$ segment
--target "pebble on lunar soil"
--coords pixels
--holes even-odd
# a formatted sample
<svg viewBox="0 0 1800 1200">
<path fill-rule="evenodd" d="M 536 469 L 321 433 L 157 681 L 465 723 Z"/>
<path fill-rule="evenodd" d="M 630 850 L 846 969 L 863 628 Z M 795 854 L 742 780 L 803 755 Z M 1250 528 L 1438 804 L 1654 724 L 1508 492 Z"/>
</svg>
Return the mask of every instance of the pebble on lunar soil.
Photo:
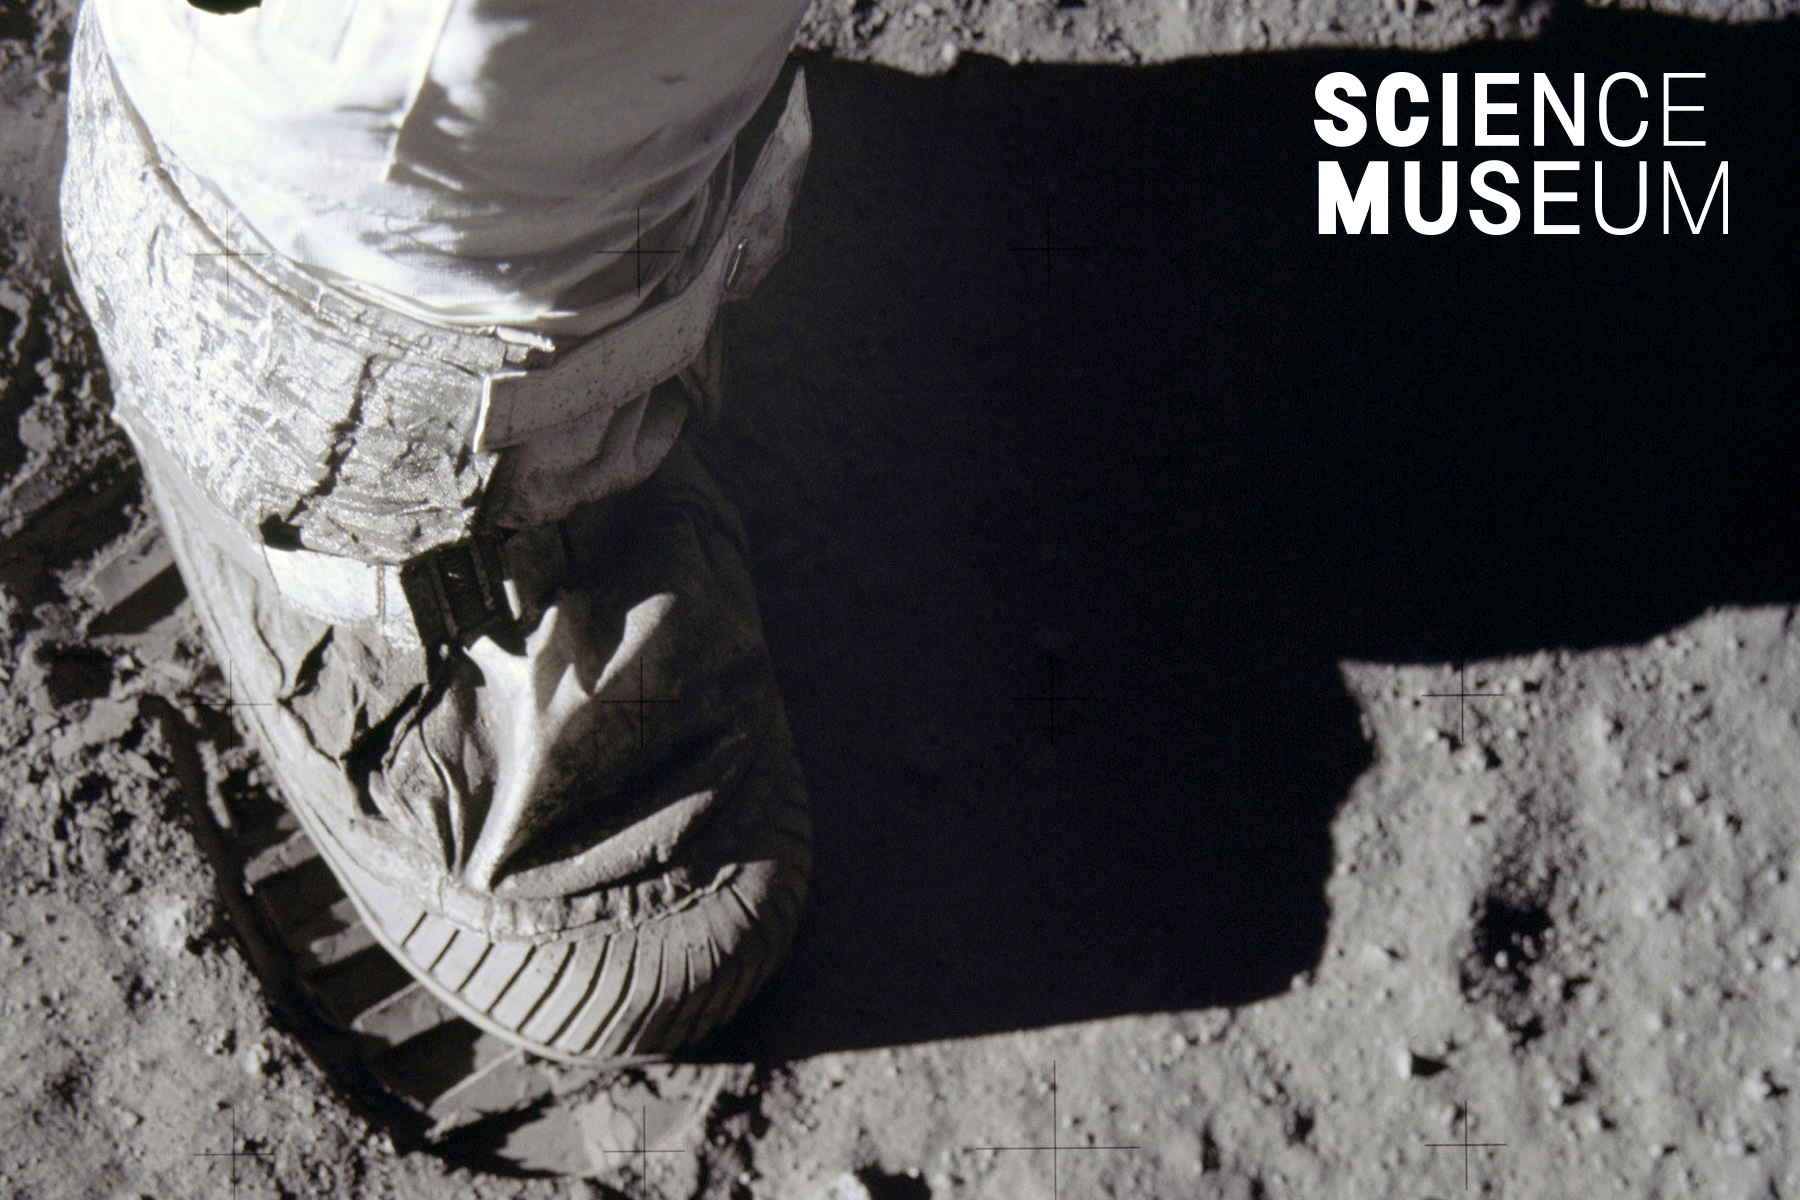
<svg viewBox="0 0 1800 1200">
<path fill-rule="evenodd" d="M 815 1196 L 814 1200 L 873 1200 L 873 1196 L 864 1182 L 852 1174 L 845 1174 L 833 1180 Z"/>
</svg>

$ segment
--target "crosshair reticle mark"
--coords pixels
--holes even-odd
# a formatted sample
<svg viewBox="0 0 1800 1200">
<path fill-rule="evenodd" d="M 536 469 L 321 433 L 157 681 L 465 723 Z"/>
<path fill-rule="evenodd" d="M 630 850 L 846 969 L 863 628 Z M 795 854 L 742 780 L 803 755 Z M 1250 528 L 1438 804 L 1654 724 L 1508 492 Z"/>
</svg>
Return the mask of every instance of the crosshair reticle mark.
<svg viewBox="0 0 1800 1200">
<path fill-rule="evenodd" d="M 1050 1151 L 1052 1164 L 1053 1200 L 1060 1200 L 1060 1155 L 1065 1152 L 1080 1151 L 1135 1151 L 1141 1148 L 1135 1144 L 1111 1144 L 1099 1145 L 1063 1144 L 1059 1142 L 1057 1133 L 1059 1116 L 1058 1097 L 1057 1064 L 1052 1061 L 1051 1100 L 1051 1137 L 1046 1145 L 1000 1145 L 964 1147 L 965 1152 L 981 1151 Z"/>
<path fill-rule="evenodd" d="M 650 1195 L 648 1168 L 649 1156 L 653 1154 L 682 1154 L 687 1152 L 679 1149 L 649 1149 L 647 1143 L 647 1106 L 640 1106 L 640 1127 L 637 1147 L 621 1150 L 603 1149 L 603 1153 L 609 1155 L 636 1155 L 639 1159 L 639 1179 L 642 1195 L 647 1199 Z"/>
<path fill-rule="evenodd" d="M 235 213 L 227 217 L 223 250 L 190 252 L 190 257 L 201 258 L 223 258 L 227 294 L 229 294 L 232 280 L 231 265 L 234 259 L 261 257 L 267 256 L 267 252 L 247 252 L 234 248 L 232 242 L 232 232 Z"/>
<path fill-rule="evenodd" d="M 1466 680 L 1466 666 L 1458 664 L 1458 690 L 1454 692 L 1429 692 L 1421 694 L 1421 698 L 1458 698 L 1458 712 L 1459 716 L 1458 743 L 1466 743 L 1466 705 L 1468 700 L 1482 698 L 1504 698 L 1504 692 L 1469 692 Z"/>
<path fill-rule="evenodd" d="M 239 700 L 235 685 L 235 664 L 227 662 L 225 666 L 227 685 L 227 700 L 222 704 L 214 703 L 195 694 L 194 701 L 199 706 L 217 711 L 238 708 L 254 708 L 273 707 L 275 703 L 273 699 L 261 700 Z"/>
<path fill-rule="evenodd" d="M 234 1200 L 238 1195 L 238 1163 L 240 1159 L 254 1159 L 268 1157 L 269 1151 L 257 1149 L 239 1149 L 239 1145 L 249 1145 L 239 1137 L 235 1114 L 233 1113 L 231 1123 L 231 1139 L 228 1150 L 224 1152 L 203 1151 L 194 1153 L 193 1157 L 224 1158 L 230 1160 L 232 1196 Z"/>
<path fill-rule="evenodd" d="M 631 698 L 599 699 L 599 703 L 609 705 L 625 705 L 636 706 L 640 749 L 645 746 L 645 709 L 647 705 L 680 703 L 677 697 L 650 697 L 646 695 L 645 665 L 641 657 L 638 661 L 638 682 L 637 695 Z"/>
<path fill-rule="evenodd" d="M 1459 1141 L 1450 1142 L 1430 1142 L 1424 1143 L 1431 1148 L 1460 1148 L 1463 1152 L 1464 1186 L 1466 1191 L 1470 1185 L 1470 1150 L 1477 1148 L 1497 1148 L 1507 1146 L 1505 1142 L 1478 1142 L 1470 1140 L 1468 1132 L 1468 1105 L 1459 1103 L 1453 1125 L 1460 1127 Z"/>
<path fill-rule="evenodd" d="M 1047 296 L 1050 290 L 1053 258 L 1058 254 L 1074 258 L 1078 262 L 1084 261 L 1091 247 L 1077 244 L 1059 244 L 1053 241 L 1051 207 L 1051 198 L 1046 194 L 1044 205 L 1043 237 L 1039 244 L 1008 246 L 1009 251 L 1022 254 L 1042 254 L 1044 266 L 1044 288 Z"/>
<path fill-rule="evenodd" d="M 1046 720 L 1044 727 L 1051 744 L 1055 746 L 1058 717 L 1058 704 L 1076 701 L 1097 701 L 1100 697 L 1089 694 L 1057 691 L 1057 677 L 1058 659 L 1053 655 L 1045 655 L 1039 661 L 1044 664 L 1045 688 L 1040 692 L 1015 696 L 1011 698 L 1015 703 L 1040 704 L 1044 706 Z"/>
<path fill-rule="evenodd" d="M 595 253 L 606 255 L 631 256 L 634 260 L 635 284 L 637 295 L 641 297 L 644 278 L 644 257 L 677 256 L 681 251 L 666 248 L 644 249 L 642 245 L 642 210 L 641 205 L 635 212 L 635 237 L 631 246 L 623 249 L 600 249 Z"/>
</svg>

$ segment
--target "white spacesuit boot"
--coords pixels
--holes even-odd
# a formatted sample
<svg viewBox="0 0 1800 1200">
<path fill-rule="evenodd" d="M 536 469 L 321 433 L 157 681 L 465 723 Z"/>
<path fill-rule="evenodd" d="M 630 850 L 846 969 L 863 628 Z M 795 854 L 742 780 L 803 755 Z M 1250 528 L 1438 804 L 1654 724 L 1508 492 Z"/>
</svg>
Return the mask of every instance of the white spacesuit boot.
<svg viewBox="0 0 1800 1200">
<path fill-rule="evenodd" d="M 797 11 L 782 14 L 745 55 L 744 78 L 693 104 L 703 135 L 651 145 L 634 129 L 602 128 L 584 151 L 642 177 L 525 211 L 506 190 L 452 177 L 493 178 L 513 95 L 492 82 L 522 35 L 455 41 L 458 19 L 488 33 L 486 0 L 268 3 L 245 14 L 219 17 L 170 0 L 100 0 L 84 9 L 73 64 L 63 210 L 67 258 L 109 364 L 117 418 L 135 444 L 196 610 L 286 800 L 381 945 L 453 1011 L 512 1044 L 560 1061 L 612 1064 L 666 1055 L 728 1020 L 765 979 L 793 932 L 810 862 L 806 802 L 731 509 L 680 436 L 685 420 L 717 404 L 718 306 L 749 293 L 778 256 L 811 133 L 798 78 L 760 145 L 731 146 L 780 64 Z M 427 17 L 441 36 L 413 63 L 371 150 L 329 122 L 373 110 L 357 65 L 414 45 L 404 32 Z M 232 129 L 184 156 L 183 80 L 226 90 L 244 53 L 270 72 L 267 91 L 215 97 Z M 258 121 L 291 134 L 299 167 L 265 143 L 266 163 L 242 152 Z M 131 79 L 148 55 L 164 73 L 147 109 Z M 324 106 L 282 125 L 282 86 Z M 643 264 L 620 248 L 620 220 L 630 210 Z M 298 39 L 319 61 L 282 59 L 280 38 Z M 623 21 L 652 5 L 586 5 Z"/>
</svg>

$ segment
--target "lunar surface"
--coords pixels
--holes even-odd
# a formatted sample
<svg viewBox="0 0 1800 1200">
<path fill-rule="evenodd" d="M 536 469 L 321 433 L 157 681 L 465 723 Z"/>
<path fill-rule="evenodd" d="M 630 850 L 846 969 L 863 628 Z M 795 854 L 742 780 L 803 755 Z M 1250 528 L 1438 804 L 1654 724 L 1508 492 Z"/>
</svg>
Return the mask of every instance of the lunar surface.
<svg viewBox="0 0 1800 1200">
<path fill-rule="evenodd" d="M 814 7 L 800 37 L 818 133 L 787 259 L 729 323 L 730 406 L 701 447 L 745 512 L 770 642 L 814 798 L 817 874 L 795 946 L 762 996 L 694 1059 L 712 1090 L 689 1127 L 632 1126 L 629 1102 L 584 1128 L 590 1178 L 533 1177 L 488 1143 L 429 1146 L 309 1052 L 295 1005 L 260 983 L 206 835 L 205 813 L 275 805 L 158 538 L 129 449 L 107 422 L 108 381 L 61 264 L 55 213 L 72 0 L 4 0 L 0 24 L 0 881 L 0 1195 L 26 1197 L 695 1197 L 724 1200 L 1118 1197 L 1796 1196 L 1800 1070 L 1800 435 L 1793 87 L 1800 31 L 1781 5 L 1658 3 L 1654 14 L 1521 2 L 920 3 L 837 0 Z M 1335 70 L 1707 71 L 1711 162 L 1732 161 L 1730 237 L 1323 239 L 1314 233 L 1313 82 Z"/>
</svg>

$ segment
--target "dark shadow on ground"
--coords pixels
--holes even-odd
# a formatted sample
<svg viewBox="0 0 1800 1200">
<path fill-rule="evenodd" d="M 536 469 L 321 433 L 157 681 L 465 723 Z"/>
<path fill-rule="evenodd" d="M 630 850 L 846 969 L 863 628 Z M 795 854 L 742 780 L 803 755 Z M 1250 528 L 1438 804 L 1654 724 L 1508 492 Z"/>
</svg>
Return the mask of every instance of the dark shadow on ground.
<svg viewBox="0 0 1800 1200">
<path fill-rule="evenodd" d="M 1636 642 L 1718 605 L 1794 601 L 1800 589 L 1794 278 L 1800 229 L 1786 158 L 1795 151 L 1795 25 L 1734 29 L 1613 14 L 1568 13 L 1541 44 L 1475 48 L 1442 56 L 1306 54 L 1140 70 L 1012 69 L 976 60 L 935 81 L 822 62 L 809 66 L 818 135 L 791 256 L 733 325 L 734 402 L 716 456 L 751 525 L 767 625 L 815 798 L 818 866 L 813 901 L 778 979 L 713 1052 L 765 1057 L 968 1035 L 1135 1012 L 1242 1003 L 1279 992 L 1321 952 L 1329 820 L 1369 756 L 1337 668 L 1344 658 L 1441 663 L 1536 649 Z M 1670 152 L 1701 190 L 1721 157 L 1731 159 L 1731 235 L 1603 237 L 1530 237 L 1317 237 L 1312 82 L 1342 66 L 1372 82 L 1391 69 L 1557 71 L 1706 71 L 1708 149 Z M 1057 690 L 1097 697 L 1060 703 L 1052 742 L 1043 705 L 1013 699 L 1043 689 L 1054 657 Z M 1009 246 L 1087 246 L 1046 258 Z"/>
</svg>

